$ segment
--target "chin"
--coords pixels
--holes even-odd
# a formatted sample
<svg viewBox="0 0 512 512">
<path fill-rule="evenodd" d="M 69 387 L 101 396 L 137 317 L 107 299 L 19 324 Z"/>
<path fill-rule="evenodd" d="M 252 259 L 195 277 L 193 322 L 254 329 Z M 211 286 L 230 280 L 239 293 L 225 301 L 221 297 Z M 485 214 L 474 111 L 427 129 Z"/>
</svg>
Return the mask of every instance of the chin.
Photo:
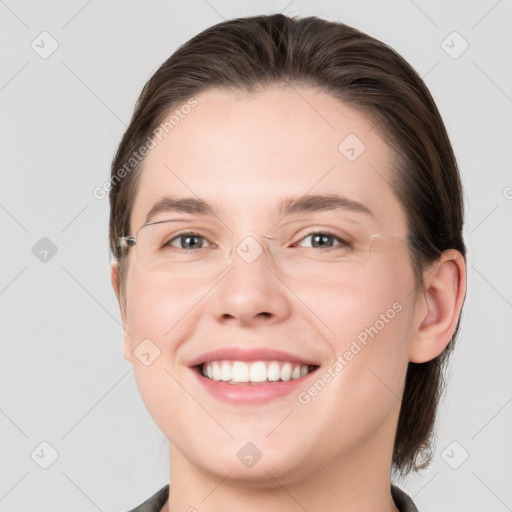
<svg viewBox="0 0 512 512">
<path fill-rule="evenodd" d="M 299 473 L 305 468 L 304 450 L 301 446 L 289 444 L 290 437 L 295 440 L 299 437 L 287 436 L 288 442 L 286 447 L 286 439 L 276 437 L 276 442 L 271 442 L 263 438 L 257 438 L 253 441 L 249 441 L 250 437 L 246 435 L 241 439 L 237 437 L 217 446 L 216 450 L 204 447 L 198 447 L 195 453 L 185 453 L 185 455 L 196 468 L 208 474 L 216 480 L 227 478 L 232 482 L 248 487 L 260 488 L 269 487 L 275 487 L 275 479 L 281 481 Z"/>
</svg>

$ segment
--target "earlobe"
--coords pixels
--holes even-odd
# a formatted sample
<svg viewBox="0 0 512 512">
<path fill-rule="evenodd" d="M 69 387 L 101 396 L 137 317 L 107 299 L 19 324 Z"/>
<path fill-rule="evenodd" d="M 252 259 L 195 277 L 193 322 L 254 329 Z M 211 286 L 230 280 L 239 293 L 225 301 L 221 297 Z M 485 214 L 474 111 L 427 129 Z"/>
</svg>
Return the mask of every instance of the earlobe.
<svg viewBox="0 0 512 512">
<path fill-rule="evenodd" d="M 131 346 L 130 341 L 126 332 L 126 330 L 123 339 L 123 356 L 125 360 L 131 363 L 132 361 Z"/>
<path fill-rule="evenodd" d="M 119 277 L 118 266 L 118 262 L 114 261 L 111 265 L 111 281 L 119 306 L 121 314 L 123 326 L 124 335 L 123 336 L 123 357 L 129 362 L 131 362 L 131 346 L 130 339 L 126 330 L 126 319 L 125 308 L 122 297 L 120 292 Z"/>
<path fill-rule="evenodd" d="M 451 340 L 458 322 L 466 291 L 466 267 L 464 258 L 460 252 L 452 249 L 443 252 L 438 261 L 425 272 L 423 294 L 418 296 L 416 307 L 415 330 L 413 339 L 411 343 L 409 361 L 417 363 L 422 363 L 433 359 L 441 354 Z"/>
<path fill-rule="evenodd" d="M 114 260 L 111 264 L 111 283 L 118 301 L 119 302 L 120 295 L 119 294 L 119 289 L 118 268 L 118 262 Z"/>
<path fill-rule="evenodd" d="M 119 273 L 118 262 L 114 260 L 111 264 L 111 283 L 117 299 L 121 314 L 123 323 L 123 327 L 125 324 L 125 307 L 123 299 L 120 290 Z"/>
</svg>

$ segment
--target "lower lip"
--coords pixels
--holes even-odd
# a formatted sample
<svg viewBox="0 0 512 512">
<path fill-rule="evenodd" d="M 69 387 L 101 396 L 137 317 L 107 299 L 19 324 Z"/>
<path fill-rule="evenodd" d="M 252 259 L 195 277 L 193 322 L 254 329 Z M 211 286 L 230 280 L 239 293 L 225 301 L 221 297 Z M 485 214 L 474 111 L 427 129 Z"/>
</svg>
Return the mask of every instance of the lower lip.
<svg viewBox="0 0 512 512">
<path fill-rule="evenodd" d="M 191 369 L 195 376 L 206 389 L 210 393 L 217 398 L 233 403 L 264 403 L 293 393 L 304 387 L 306 380 L 315 373 L 318 368 L 303 376 L 297 379 L 286 381 L 269 382 L 254 384 L 248 383 L 232 384 L 222 381 L 214 381 L 203 376 L 195 369 Z"/>
</svg>

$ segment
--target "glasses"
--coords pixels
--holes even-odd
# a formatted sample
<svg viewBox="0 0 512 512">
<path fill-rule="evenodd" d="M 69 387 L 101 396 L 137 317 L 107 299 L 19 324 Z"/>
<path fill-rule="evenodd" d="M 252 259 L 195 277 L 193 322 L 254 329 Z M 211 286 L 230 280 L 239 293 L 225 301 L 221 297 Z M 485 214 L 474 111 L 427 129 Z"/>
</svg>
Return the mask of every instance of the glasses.
<svg viewBox="0 0 512 512">
<path fill-rule="evenodd" d="M 409 238 L 385 234 L 375 234 L 365 225 L 348 218 L 336 217 L 326 224 L 316 219 L 303 219 L 287 222 L 272 229 L 270 234 L 257 233 L 257 238 L 249 235 L 234 242 L 232 234 L 221 229 L 218 223 L 206 221 L 194 221 L 195 227 L 179 230 L 180 225 L 193 223 L 189 219 L 168 219 L 144 224 L 134 236 L 119 237 L 117 246 L 123 249 L 135 248 L 133 257 L 143 269 L 153 272 L 163 272 L 180 276 L 204 276 L 223 269 L 232 262 L 236 254 L 248 264 L 254 263 L 265 253 L 270 255 L 276 266 L 292 274 L 308 272 L 344 271 L 356 265 L 363 265 L 373 253 L 382 251 L 382 243 L 387 241 L 402 242 Z"/>
</svg>

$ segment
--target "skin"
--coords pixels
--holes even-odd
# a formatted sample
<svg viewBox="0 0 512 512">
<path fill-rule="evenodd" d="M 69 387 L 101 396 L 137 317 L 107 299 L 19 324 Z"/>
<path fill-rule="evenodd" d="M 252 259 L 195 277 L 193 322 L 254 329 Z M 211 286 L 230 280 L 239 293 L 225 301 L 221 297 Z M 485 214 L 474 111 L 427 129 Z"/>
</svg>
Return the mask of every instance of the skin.
<svg viewBox="0 0 512 512">
<path fill-rule="evenodd" d="M 161 510 L 184 511 L 194 506 L 199 512 L 280 510 L 367 511 L 395 511 L 390 489 L 392 450 L 408 361 L 423 362 L 440 355 L 453 334 L 465 293 L 466 271 L 463 257 L 455 250 L 445 251 L 438 262 L 424 271 L 424 287 L 416 288 L 406 244 L 400 241 L 381 240 L 364 265 L 353 264 L 349 271 L 334 272 L 323 266 L 316 271 L 291 275 L 275 265 L 267 251 L 250 265 L 235 254 L 226 278 L 220 279 L 227 269 L 206 279 L 180 278 L 147 271 L 132 259 L 127 274 L 126 309 L 120 300 L 124 329 L 123 356 L 132 363 L 137 384 L 148 411 L 169 441 L 170 499 Z M 141 226 L 150 207 L 164 195 L 196 196 L 219 206 L 218 232 L 236 245 L 250 234 L 263 244 L 257 233 L 267 233 L 279 220 L 276 204 L 285 197 L 336 192 L 365 204 L 374 214 L 374 218 L 350 211 L 342 214 L 371 226 L 372 232 L 404 237 L 407 233 L 405 212 L 390 186 L 391 151 L 365 116 L 328 95 L 306 87 L 285 88 L 275 86 L 259 93 L 247 94 L 209 90 L 197 96 L 198 105 L 146 157 L 131 217 L 132 235 Z M 208 350 L 229 346 L 272 347 L 318 361 L 320 376 L 367 326 L 371 326 L 397 301 L 403 308 L 306 406 L 298 402 L 296 392 L 263 405 L 232 405 L 213 397 L 203 388 L 185 364 Z M 353 132 L 366 144 L 366 150 L 352 163 L 337 149 L 341 141 Z M 135 347 L 147 337 L 162 351 L 152 364 L 146 367 L 132 354 Z M 332 226 L 339 212 L 314 213 L 315 223 L 305 222 L 291 243 L 307 236 L 309 227 Z M 264 456 L 248 469 L 235 455 L 250 440 Z M 112 285 L 120 301 L 117 265 L 112 264 Z M 288 249 L 313 251 L 310 238 L 308 248 Z M 183 213 L 161 217 L 186 217 Z M 202 226 L 198 218 L 192 227 Z"/>
</svg>

